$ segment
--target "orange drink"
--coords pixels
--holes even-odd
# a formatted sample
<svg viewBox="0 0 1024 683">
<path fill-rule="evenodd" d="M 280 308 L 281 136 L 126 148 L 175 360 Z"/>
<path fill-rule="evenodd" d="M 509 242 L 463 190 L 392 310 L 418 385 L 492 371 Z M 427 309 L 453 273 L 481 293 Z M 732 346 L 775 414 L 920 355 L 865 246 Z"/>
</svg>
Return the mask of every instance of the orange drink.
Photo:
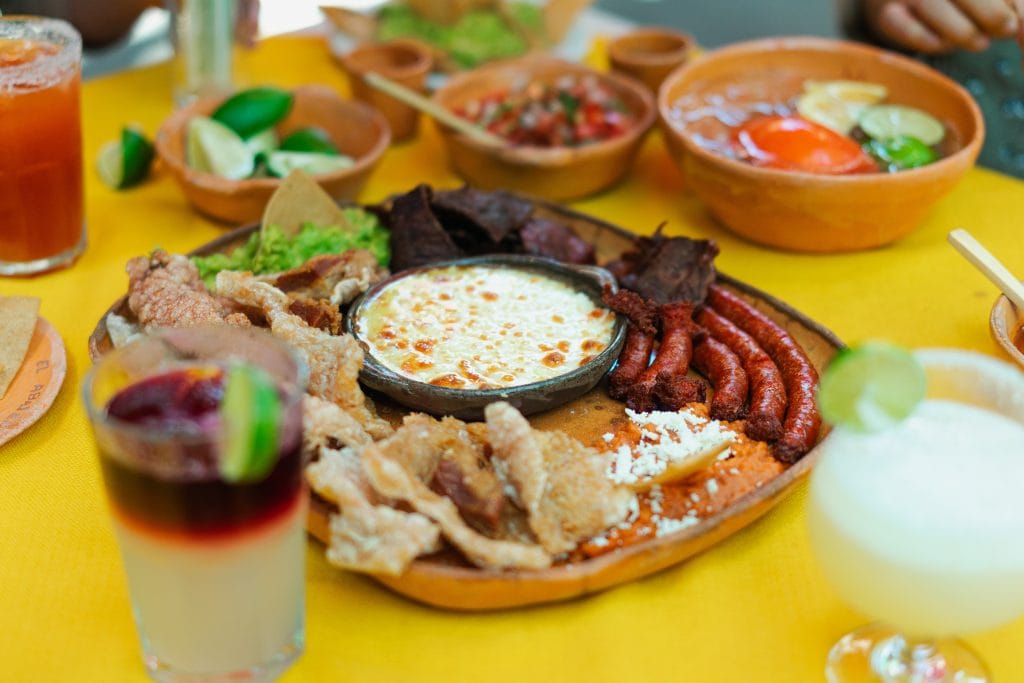
<svg viewBox="0 0 1024 683">
<path fill-rule="evenodd" d="M 0 275 L 31 274 L 67 264 L 80 254 L 85 245 L 79 97 L 80 83 L 81 37 L 69 24 L 58 20 L 30 17 L 0 17 Z"/>
</svg>

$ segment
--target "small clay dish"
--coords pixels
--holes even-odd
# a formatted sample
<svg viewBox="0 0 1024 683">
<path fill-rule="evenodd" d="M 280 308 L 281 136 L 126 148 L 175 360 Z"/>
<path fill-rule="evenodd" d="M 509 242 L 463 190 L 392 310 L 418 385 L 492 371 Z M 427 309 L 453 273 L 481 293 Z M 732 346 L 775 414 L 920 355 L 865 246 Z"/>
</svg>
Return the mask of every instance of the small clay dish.
<svg viewBox="0 0 1024 683">
<path fill-rule="evenodd" d="M 612 186 L 628 173 L 638 149 L 655 119 L 654 99 L 650 91 L 638 81 L 618 74 L 602 74 L 582 65 L 540 55 L 493 63 L 452 77 L 432 96 L 436 102 L 450 111 L 499 91 L 520 88 L 531 83 L 554 84 L 565 77 L 593 76 L 616 93 L 635 121 L 633 127 L 617 137 L 577 147 L 497 146 L 481 142 L 442 126 L 441 133 L 452 167 L 468 182 L 479 188 L 490 190 L 504 189 L 556 201 L 582 198 Z"/>
<path fill-rule="evenodd" d="M 1024 367 L 1024 312 L 1020 311 L 1005 295 L 1001 295 L 996 301 L 991 311 L 990 318 L 990 328 L 993 338 L 1018 365 Z"/>
<path fill-rule="evenodd" d="M 688 61 L 694 45 L 692 37 L 685 33 L 658 27 L 647 27 L 629 32 L 613 40 L 608 46 L 608 57 L 613 71 L 632 77 L 644 83 L 653 93 L 657 93 L 661 84 L 672 71 Z"/>
<path fill-rule="evenodd" d="M 426 93 L 427 77 L 433 66 L 433 56 L 430 48 L 419 41 L 407 39 L 400 39 L 381 43 L 366 43 L 338 58 L 348 78 L 353 96 L 373 106 L 385 116 L 391 128 L 393 142 L 411 138 L 417 131 L 420 111 L 369 85 L 363 78 L 364 73 L 374 72 L 420 93 Z"/>
<path fill-rule="evenodd" d="M 388 147 L 391 137 L 388 123 L 378 111 L 363 103 L 343 99 L 333 90 L 324 86 L 308 85 L 294 89 L 294 103 L 290 112 L 276 127 L 280 138 L 299 128 L 315 126 L 325 130 L 336 147 L 355 162 L 350 168 L 313 176 L 320 186 L 337 200 L 354 200 Z M 160 159 L 182 189 L 190 203 L 200 212 L 219 221 L 236 224 L 259 221 L 268 200 L 281 183 L 279 178 L 259 178 L 231 180 L 190 168 L 185 161 L 186 132 L 188 123 L 194 116 L 211 114 L 223 100 L 217 98 L 199 100 L 173 113 L 162 125 L 157 134 L 155 145 Z"/>
<path fill-rule="evenodd" d="M 908 234 L 924 220 L 935 203 L 949 192 L 973 165 L 983 142 L 984 125 L 980 109 L 967 91 L 949 78 L 913 59 L 863 44 L 819 38 L 798 37 L 765 39 L 736 44 L 710 52 L 672 72 L 659 91 L 658 102 L 661 125 L 669 152 L 682 170 L 689 186 L 721 224 L 753 242 L 793 251 L 827 253 L 861 250 L 885 245 Z M 781 103 L 799 95 L 806 80 L 838 80 L 872 81 L 888 88 L 886 103 L 915 106 L 943 122 L 950 148 L 937 162 L 912 170 L 844 175 L 824 175 L 755 166 L 708 149 L 698 141 L 713 134 L 685 118 L 691 110 L 706 107 L 706 100 L 734 101 L 743 94 L 754 99 Z M 709 116 L 703 123 L 714 123 Z"/>
<path fill-rule="evenodd" d="M 376 284 L 354 301 L 345 319 L 345 329 L 358 340 L 367 355 L 359 378 L 365 385 L 382 393 L 408 408 L 436 415 L 450 415 L 465 420 L 482 420 L 485 406 L 496 401 L 507 401 L 525 415 L 542 412 L 564 404 L 584 394 L 596 385 L 608 371 L 617 358 L 624 342 L 627 326 L 623 316 L 617 314 L 609 344 L 593 359 L 579 367 L 552 378 L 523 385 L 490 389 L 462 389 L 438 386 L 403 376 L 391 370 L 376 358 L 363 330 L 361 311 L 398 280 L 423 271 L 452 266 L 490 265 L 539 272 L 545 276 L 568 284 L 574 289 L 585 294 L 596 304 L 601 306 L 601 292 L 606 285 L 616 288 L 615 278 L 607 271 L 595 266 L 568 265 L 548 258 L 516 255 L 492 255 L 459 259 L 406 270 Z"/>
</svg>

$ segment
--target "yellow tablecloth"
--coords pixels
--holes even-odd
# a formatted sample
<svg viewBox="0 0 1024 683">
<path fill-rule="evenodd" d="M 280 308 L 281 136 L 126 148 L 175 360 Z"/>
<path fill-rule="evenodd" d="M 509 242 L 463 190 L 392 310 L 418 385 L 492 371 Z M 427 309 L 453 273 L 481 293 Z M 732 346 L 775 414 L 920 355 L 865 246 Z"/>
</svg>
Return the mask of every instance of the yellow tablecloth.
<svg viewBox="0 0 1024 683">
<path fill-rule="evenodd" d="M 817 570 L 804 531 L 804 486 L 760 522 L 686 564 L 593 597 L 559 605 L 491 614 L 467 615 L 426 608 L 389 593 L 370 580 L 328 566 L 317 543 L 308 545 L 307 650 L 285 681 L 431 682 L 486 681 L 719 681 L 781 683 L 820 681 L 828 646 L 864 619 L 843 605 Z M 78 393 L 89 362 L 85 339 L 107 306 L 125 291 L 124 261 L 158 246 L 182 252 L 216 237 L 224 230 L 192 212 L 170 178 L 160 174 L 139 188 L 119 194 L 104 188 L 90 168 L 85 183 L 90 248 L 73 268 L 32 279 L 0 279 L 0 294 L 32 294 L 42 298 L 42 313 L 62 334 L 70 358 L 67 380 L 53 408 L 31 429 L 0 449 L 0 681 L 145 681 L 119 557 L 109 522 L 95 454 Z M 944 242 L 948 230 L 964 225 L 1018 272 L 1024 273 L 1024 249 L 1019 218 L 1024 202 L 1024 183 L 982 170 L 973 170 L 918 231 L 892 248 L 845 256 L 804 256 L 771 251 L 743 242 L 716 225 L 686 188 L 657 134 L 651 136 L 626 183 L 573 207 L 645 234 L 665 220 L 671 233 L 714 238 L 721 245 L 720 268 L 781 298 L 851 341 L 880 336 L 908 346 L 956 346 L 1001 355 L 987 333 L 987 316 L 996 291 Z M 164 65 L 87 83 L 83 88 L 85 159 L 94 160 L 103 141 L 115 138 L 123 122 L 138 121 L 152 134 L 170 110 L 171 70 Z M 301 37 L 270 40 L 240 58 L 239 75 L 246 84 L 324 82 L 345 91 L 345 81 L 321 42 Z M 371 202 L 424 181 L 447 187 L 456 184 L 431 126 L 417 141 L 391 149 L 361 196 Z M 1024 680 L 1024 620 L 970 639 L 1001 683 Z"/>
</svg>

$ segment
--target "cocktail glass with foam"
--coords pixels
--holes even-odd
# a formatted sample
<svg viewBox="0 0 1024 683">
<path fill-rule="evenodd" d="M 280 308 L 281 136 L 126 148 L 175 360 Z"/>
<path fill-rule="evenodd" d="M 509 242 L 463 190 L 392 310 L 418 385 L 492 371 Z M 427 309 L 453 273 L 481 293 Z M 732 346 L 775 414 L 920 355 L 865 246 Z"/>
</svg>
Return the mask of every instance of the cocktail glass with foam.
<svg viewBox="0 0 1024 683">
<path fill-rule="evenodd" d="M 821 446 L 823 453 L 812 477 L 808 514 L 810 537 L 821 566 L 840 595 L 857 609 L 881 622 L 847 634 L 830 652 L 826 671 L 829 682 L 873 681 L 927 683 L 981 683 L 991 678 L 977 656 L 953 636 L 999 627 L 1024 613 L 1024 496 L 1020 496 L 1020 482 L 1024 480 L 1024 374 L 1009 364 L 971 352 L 952 350 L 925 350 L 915 352 L 927 375 L 926 398 L 907 419 L 887 429 L 862 434 L 839 426 Z"/>
</svg>

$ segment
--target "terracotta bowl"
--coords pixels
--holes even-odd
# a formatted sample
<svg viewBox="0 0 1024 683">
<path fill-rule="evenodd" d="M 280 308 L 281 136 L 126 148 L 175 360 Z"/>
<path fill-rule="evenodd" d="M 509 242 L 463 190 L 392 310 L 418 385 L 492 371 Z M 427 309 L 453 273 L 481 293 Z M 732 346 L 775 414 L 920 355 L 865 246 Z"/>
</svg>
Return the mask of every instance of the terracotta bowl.
<svg viewBox="0 0 1024 683">
<path fill-rule="evenodd" d="M 388 123 L 378 111 L 363 103 L 345 100 L 328 87 L 309 85 L 294 89 L 295 100 L 291 112 L 276 127 L 281 138 L 300 127 L 317 126 L 325 130 L 339 150 L 356 161 L 350 168 L 315 176 L 318 183 L 336 200 L 351 200 L 356 197 L 389 144 L 391 135 Z M 221 99 L 204 99 L 178 110 L 163 123 L 156 136 L 156 150 L 165 167 L 169 169 L 190 202 L 201 212 L 215 219 L 235 224 L 258 221 L 269 198 L 282 181 L 275 178 L 256 178 L 235 181 L 192 169 L 185 163 L 186 126 L 193 116 L 211 114 Z"/>
<path fill-rule="evenodd" d="M 688 60 L 695 43 L 688 34 L 666 28 L 650 27 L 631 31 L 611 41 L 608 46 L 608 57 L 613 70 L 641 81 L 649 88 L 656 93 L 664 80 L 669 74 Z"/>
<path fill-rule="evenodd" d="M 860 250 L 887 244 L 909 233 L 923 220 L 937 200 L 949 192 L 975 161 L 983 141 L 984 125 L 980 110 L 966 90 L 939 73 L 911 59 L 873 47 L 849 42 L 802 37 L 751 41 L 716 50 L 678 69 L 665 80 L 658 94 L 659 115 L 668 148 L 685 175 L 689 185 L 722 224 L 754 242 L 790 250 L 808 252 L 838 252 Z M 676 103 L 682 96 L 721 95 L 727 97 L 741 87 L 761 87 L 783 100 L 799 94 L 804 79 L 840 79 L 878 82 L 889 88 L 887 102 L 916 106 L 944 122 L 956 150 L 932 165 L 902 172 L 833 176 L 760 168 L 729 158 L 698 145 L 680 121 Z"/>
<path fill-rule="evenodd" d="M 400 375 L 378 360 L 365 336 L 361 324 L 361 311 L 397 281 L 410 275 L 429 270 L 451 266 L 492 265 L 538 272 L 550 278 L 562 281 L 591 298 L 596 304 L 601 305 L 601 294 L 605 285 L 617 290 L 615 278 L 607 270 L 594 266 L 569 265 L 548 258 L 518 255 L 492 255 L 459 259 L 406 270 L 376 284 L 354 301 L 345 319 L 346 330 L 359 341 L 366 353 L 359 379 L 366 385 L 388 396 L 406 407 L 438 416 L 450 415 L 465 420 L 483 420 L 485 406 L 496 401 L 508 401 L 524 415 L 546 411 L 574 400 L 594 387 L 608 371 L 619 355 L 626 336 L 626 321 L 622 315 L 617 315 L 609 345 L 591 361 L 562 375 L 530 384 L 492 389 L 469 390 L 437 386 Z"/>
<path fill-rule="evenodd" d="M 530 56 L 489 65 L 454 76 L 434 94 L 434 101 L 450 110 L 500 90 L 530 82 L 553 83 L 565 76 L 595 75 L 619 95 L 636 120 L 635 126 L 623 135 L 604 141 L 576 148 L 496 147 L 481 143 L 444 127 L 440 130 L 451 162 L 457 172 L 471 184 L 487 190 L 502 189 L 520 192 L 551 200 L 566 200 L 584 197 L 614 185 L 629 171 L 634 157 L 655 119 L 654 97 L 642 84 L 632 79 L 614 74 L 600 74 L 582 65 L 544 56 Z"/>
<path fill-rule="evenodd" d="M 394 141 L 401 141 L 412 137 L 417 131 L 420 111 L 380 91 L 366 83 L 362 78 L 365 73 L 372 71 L 421 93 L 426 93 L 427 77 L 433 66 L 433 56 L 430 48 L 421 42 L 407 39 L 400 39 L 382 43 L 366 43 L 341 56 L 339 60 L 348 77 L 352 93 L 356 98 L 373 106 L 383 114 L 389 123 Z"/>
<path fill-rule="evenodd" d="M 993 338 L 1018 365 L 1024 368 L 1024 312 L 1020 311 L 1005 295 L 1001 295 L 996 301 L 991 311 L 990 318 L 990 328 Z"/>
</svg>

